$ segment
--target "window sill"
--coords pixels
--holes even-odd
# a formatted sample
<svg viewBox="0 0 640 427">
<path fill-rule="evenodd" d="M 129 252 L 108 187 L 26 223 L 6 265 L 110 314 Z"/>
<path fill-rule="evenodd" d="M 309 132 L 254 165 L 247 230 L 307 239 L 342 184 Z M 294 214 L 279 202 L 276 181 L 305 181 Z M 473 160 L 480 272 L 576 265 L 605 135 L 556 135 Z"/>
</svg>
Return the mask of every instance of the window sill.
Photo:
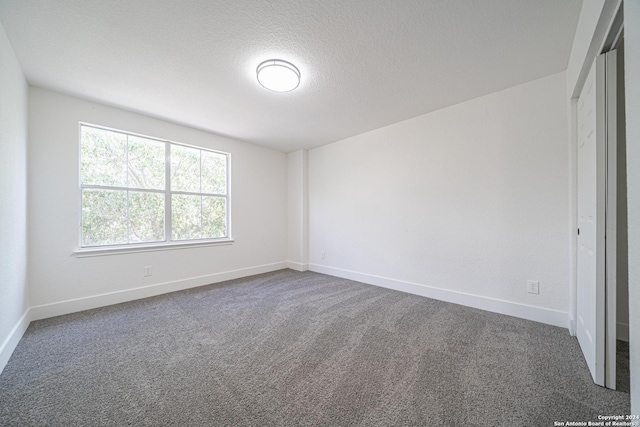
<svg viewBox="0 0 640 427">
<path fill-rule="evenodd" d="M 234 243 L 234 239 L 227 239 L 228 240 L 204 241 L 199 242 L 197 241 L 185 242 L 163 243 L 158 244 L 134 245 L 115 247 L 101 247 L 81 248 L 77 249 L 72 253 L 78 258 L 103 256 L 124 254 L 157 251 L 162 251 L 179 249 L 215 246 L 230 245 Z"/>
</svg>

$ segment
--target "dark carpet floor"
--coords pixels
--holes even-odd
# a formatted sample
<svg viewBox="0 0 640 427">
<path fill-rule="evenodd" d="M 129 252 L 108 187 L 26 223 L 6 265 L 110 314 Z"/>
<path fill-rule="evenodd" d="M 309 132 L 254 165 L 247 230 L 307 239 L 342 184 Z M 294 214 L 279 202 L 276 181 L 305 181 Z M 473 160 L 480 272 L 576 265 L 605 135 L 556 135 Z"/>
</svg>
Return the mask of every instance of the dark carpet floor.
<svg viewBox="0 0 640 427">
<path fill-rule="evenodd" d="M 618 391 L 630 393 L 630 379 L 629 344 L 628 342 L 617 340 L 616 381 L 616 387 Z"/>
<path fill-rule="evenodd" d="M 31 323 L 0 378 L 0 426 L 34 426 L 146 425 L 173 426 L 553 426 L 554 421 L 595 421 L 598 415 L 629 413 L 629 394 L 594 386 L 576 341 L 567 330 L 314 273 L 284 270 Z"/>
</svg>

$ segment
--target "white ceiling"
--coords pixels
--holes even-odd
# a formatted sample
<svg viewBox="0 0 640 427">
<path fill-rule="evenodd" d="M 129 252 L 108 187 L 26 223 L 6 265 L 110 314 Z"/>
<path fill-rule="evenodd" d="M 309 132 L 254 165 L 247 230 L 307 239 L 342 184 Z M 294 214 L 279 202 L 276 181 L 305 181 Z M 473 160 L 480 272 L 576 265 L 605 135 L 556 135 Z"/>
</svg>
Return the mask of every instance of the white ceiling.
<svg viewBox="0 0 640 427">
<path fill-rule="evenodd" d="M 582 0 L 195 0 L 185 1 L 169 0 L 1 0 L 0 18 L 30 84 L 98 101 L 277 149 L 285 152 L 322 145 L 548 75 L 566 70 Z M 295 63 L 303 75 L 299 88 L 290 93 L 275 93 L 263 89 L 256 80 L 255 69 L 260 62 L 274 57 Z"/>
</svg>

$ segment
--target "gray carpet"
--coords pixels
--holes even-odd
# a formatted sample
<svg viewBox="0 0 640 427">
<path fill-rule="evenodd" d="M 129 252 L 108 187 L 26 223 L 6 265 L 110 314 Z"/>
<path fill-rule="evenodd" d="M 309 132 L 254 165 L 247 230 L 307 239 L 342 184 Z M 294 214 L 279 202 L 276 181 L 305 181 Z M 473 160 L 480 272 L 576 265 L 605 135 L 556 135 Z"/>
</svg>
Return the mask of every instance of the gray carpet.
<svg viewBox="0 0 640 427">
<path fill-rule="evenodd" d="M 629 346 L 628 342 L 617 340 L 616 371 L 616 386 L 617 390 L 628 393 L 630 393 L 630 377 Z"/>
<path fill-rule="evenodd" d="M 281 271 L 49 319 L 32 323 L 0 377 L 0 425 L 86 426 L 90 425 L 235 426 L 413 426 L 552 426 L 554 421 L 594 421 L 598 415 L 629 413 L 629 395 L 594 386 L 575 339 L 569 336 L 567 330 L 313 273 Z"/>
</svg>

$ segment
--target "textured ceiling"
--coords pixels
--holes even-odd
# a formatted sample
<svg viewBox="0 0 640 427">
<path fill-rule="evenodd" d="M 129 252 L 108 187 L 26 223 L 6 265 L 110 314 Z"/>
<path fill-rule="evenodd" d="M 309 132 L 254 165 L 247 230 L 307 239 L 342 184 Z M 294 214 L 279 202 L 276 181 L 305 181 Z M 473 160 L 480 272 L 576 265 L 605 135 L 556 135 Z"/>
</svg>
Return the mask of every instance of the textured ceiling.
<svg viewBox="0 0 640 427">
<path fill-rule="evenodd" d="M 244 0 L 226 1 L 204 0 L 0 0 L 0 18 L 30 84 L 94 100 L 285 151 L 322 145 L 564 70 L 567 65 L 582 0 Z M 255 69 L 262 60 L 277 58 L 295 63 L 303 75 L 299 88 L 290 93 L 275 93 L 263 89 L 256 80 Z"/>
</svg>

